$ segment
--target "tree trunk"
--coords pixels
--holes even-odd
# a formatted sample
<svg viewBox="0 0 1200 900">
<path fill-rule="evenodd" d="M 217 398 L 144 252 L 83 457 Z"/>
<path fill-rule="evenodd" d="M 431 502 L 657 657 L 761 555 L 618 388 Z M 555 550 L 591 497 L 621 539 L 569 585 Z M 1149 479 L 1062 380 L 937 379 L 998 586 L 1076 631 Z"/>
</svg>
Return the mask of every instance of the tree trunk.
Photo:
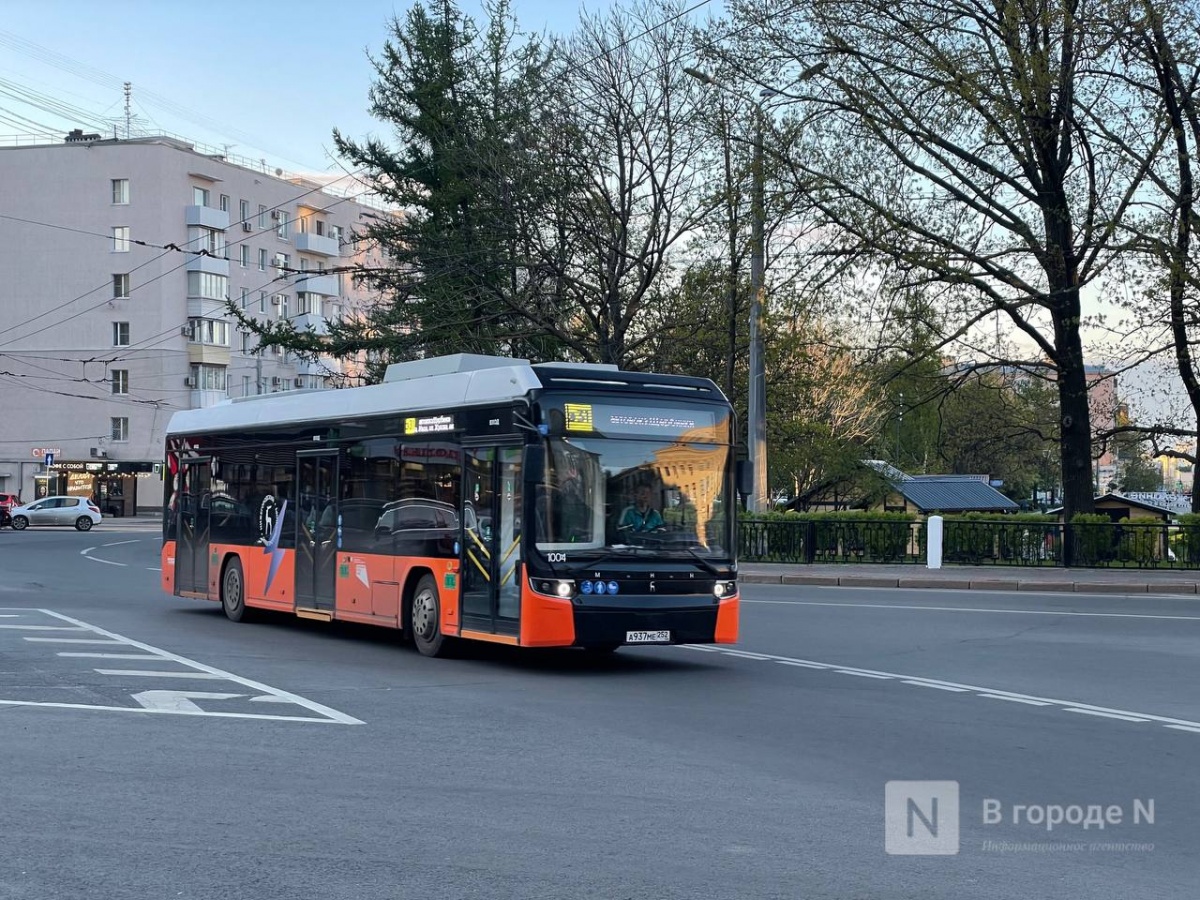
<svg viewBox="0 0 1200 900">
<path fill-rule="evenodd" d="M 1060 458 L 1063 492 L 1064 520 L 1069 522 L 1075 514 L 1094 512 L 1092 445 L 1088 391 L 1081 338 L 1077 327 L 1068 327 L 1068 319 L 1073 318 L 1077 322 L 1080 314 L 1078 288 L 1063 288 L 1065 296 L 1053 315 L 1056 338 L 1058 372 L 1057 381 L 1061 420 Z"/>
</svg>

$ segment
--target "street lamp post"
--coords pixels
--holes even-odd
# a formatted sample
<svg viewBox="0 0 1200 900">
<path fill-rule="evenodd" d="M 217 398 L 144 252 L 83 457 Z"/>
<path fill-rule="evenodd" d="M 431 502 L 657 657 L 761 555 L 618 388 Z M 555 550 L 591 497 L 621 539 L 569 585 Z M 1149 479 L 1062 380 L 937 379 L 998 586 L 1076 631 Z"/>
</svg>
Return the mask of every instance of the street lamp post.
<svg viewBox="0 0 1200 900">
<path fill-rule="evenodd" d="M 695 68 L 685 67 L 684 72 L 706 84 L 751 99 L 755 108 L 755 124 L 753 144 L 751 212 L 752 223 L 751 240 L 751 302 L 749 328 L 749 388 L 747 433 L 750 464 L 753 472 L 753 491 L 746 500 L 749 512 L 765 511 L 770 505 L 768 487 L 766 427 L 765 366 L 762 333 L 762 314 L 765 303 L 765 192 L 763 131 L 764 115 L 762 101 L 778 93 L 770 89 L 762 89 L 759 99 L 732 89 L 706 73 Z M 797 80 L 806 81 L 828 68 L 826 63 L 820 63 L 803 71 Z"/>
</svg>

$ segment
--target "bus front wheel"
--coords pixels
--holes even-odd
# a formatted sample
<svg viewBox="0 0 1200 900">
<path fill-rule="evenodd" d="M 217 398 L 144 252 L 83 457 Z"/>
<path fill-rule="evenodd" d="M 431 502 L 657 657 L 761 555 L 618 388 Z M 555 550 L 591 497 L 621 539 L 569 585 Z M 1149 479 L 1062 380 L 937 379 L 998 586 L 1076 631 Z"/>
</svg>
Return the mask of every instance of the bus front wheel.
<svg viewBox="0 0 1200 900">
<path fill-rule="evenodd" d="M 409 623 L 414 642 L 421 655 L 432 657 L 443 655 L 446 651 L 446 638 L 440 628 L 440 600 L 435 579 L 430 575 L 424 575 L 416 585 L 411 602 Z"/>
</svg>

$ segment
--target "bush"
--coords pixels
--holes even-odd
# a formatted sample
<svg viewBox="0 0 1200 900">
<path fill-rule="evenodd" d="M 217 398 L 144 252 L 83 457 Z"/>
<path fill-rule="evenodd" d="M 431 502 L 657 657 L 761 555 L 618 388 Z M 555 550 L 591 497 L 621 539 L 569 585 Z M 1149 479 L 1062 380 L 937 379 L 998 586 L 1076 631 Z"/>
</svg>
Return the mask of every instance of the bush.
<svg viewBox="0 0 1200 900">
<path fill-rule="evenodd" d="M 1173 538 L 1176 545 L 1176 553 L 1180 560 L 1192 565 L 1200 565 L 1200 514 L 1192 513 L 1178 515 L 1179 531 Z"/>
<path fill-rule="evenodd" d="M 1074 544 L 1074 565 L 1079 566 L 1095 565 L 1114 559 L 1114 532 L 1111 519 L 1105 514 L 1085 514 L 1081 513 L 1073 516 L 1071 520 Z"/>
<path fill-rule="evenodd" d="M 900 560 L 911 554 L 911 539 L 916 516 L 908 513 L 824 512 L 814 513 L 766 512 L 761 514 L 742 514 L 740 544 L 743 558 L 751 559 L 804 562 L 846 560 L 882 562 Z"/>
</svg>

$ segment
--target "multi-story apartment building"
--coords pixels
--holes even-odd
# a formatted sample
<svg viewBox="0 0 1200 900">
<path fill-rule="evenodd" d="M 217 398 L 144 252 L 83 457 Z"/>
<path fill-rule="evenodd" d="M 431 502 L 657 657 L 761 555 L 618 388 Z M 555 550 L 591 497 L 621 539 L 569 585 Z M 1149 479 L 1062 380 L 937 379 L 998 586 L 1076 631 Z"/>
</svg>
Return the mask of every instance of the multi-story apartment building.
<svg viewBox="0 0 1200 900">
<path fill-rule="evenodd" d="M 0 291 L 0 491 L 19 491 L 25 501 L 50 493 L 91 494 L 109 514 L 128 515 L 160 505 L 163 432 L 172 412 L 259 393 L 338 386 L 357 373 L 336 359 L 302 360 L 283 352 L 254 353 L 256 338 L 239 330 L 226 305 L 230 300 L 260 320 L 290 319 L 297 327 L 325 331 L 329 319 L 351 314 L 368 300 L 343 270 L 358 254 L 353 236 L 367 205 L 364 197 L 200 151 L 195 145 L 165 136 L 115 140 L 73 132 L 63 143 L 0 146 L 0 250 L 6 271 Z"/>
</svg>

